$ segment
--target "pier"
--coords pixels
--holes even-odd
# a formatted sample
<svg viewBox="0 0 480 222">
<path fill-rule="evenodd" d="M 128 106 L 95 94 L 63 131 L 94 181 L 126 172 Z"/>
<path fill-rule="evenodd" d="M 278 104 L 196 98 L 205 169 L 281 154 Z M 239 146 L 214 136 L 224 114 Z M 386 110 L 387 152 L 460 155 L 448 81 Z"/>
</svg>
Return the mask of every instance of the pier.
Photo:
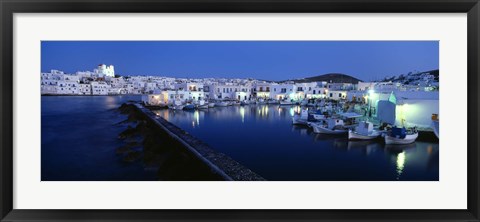
<svg viewBox="0 0 480 222">
<path fill-rule="evenodd" d="M 224 154 L 216 151 L 207 144 L 191 135 L 180 128 L 154 113 L 140 104 L 134 103 L 135 104 L 129 103 L 132 105 L 154 125 L 169 135 L 174 140 L 181 144 L 185 149 L 185 151 L 192 155 L 200 161 L 214 173 L 224 180 L 229 181 L 261 181 L 265 179 L 251 170 Z"/>
</svg>

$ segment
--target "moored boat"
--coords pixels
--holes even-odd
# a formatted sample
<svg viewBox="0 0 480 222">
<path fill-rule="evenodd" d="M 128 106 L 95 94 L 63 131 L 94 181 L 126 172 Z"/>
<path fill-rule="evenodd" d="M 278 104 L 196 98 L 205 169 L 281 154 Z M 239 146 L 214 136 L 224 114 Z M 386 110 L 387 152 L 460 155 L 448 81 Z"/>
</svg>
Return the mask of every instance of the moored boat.
<svg viewBox="0 0 480 222">
<path fill-rule="evenodd" d="M 385 135 L 385 144 L 390 145 L 403 145 L 407 144 L 414 143 L 418 136 L 418 132 L 415 127 L 409 132 L 404 128 L 393 127 L 389 133 Z"/>
<path fill-rule="evenodd" d="M 280 105 L 283 106 L 295 105 L 294 104 L 294 103 L 290 101 L 285 100 L 281 100 L 283 101 L 280 101 Z"/>
<path fill-rule="evenodd" d="M 308 118 L 308 110 L 304 109 L 305 110 L 302 110 L 300 114 L 295 114 L 292 118 L 292 124 L 295 125 L 302 125 L 307 126 L 309 125 Z"/>
<path fill-rule="evenodd" d="M 249 101 L 248 100 L 244 100 L 240 102 L 240 105 L 245 106 L 245 105 L 249 105 Z"/>
<path fill-rule="evenodd" d="M 343 120 L 339 119 L 327 119 L 329 120 L 318 122 L 312 122 L 309 124 L 313 129 L 315 133 L 328 134 L 347 134 L 349 129 L 344 126 Z"/>
<path fill-rule="evenodd" d="M 269 99 L 269 101 L 268 99 L 266 103 L 269 104 L 277 104 L 280 102 L 277 100 L 273 99 Z"/>
<path fill-rule="evenodd" d="M 356 126 L 354 130 L 349 130 L 348 137 L 349 140 L 370 140 L 378 138 L 381 134 L 380 132 L 373 129 L 373 124 L 369 122 L 363 121 L 361 121 L 358 126 Z"/>
<path fill-rule="evenodd" d="M 168 105 L 168 108 L 174 110 L 181 110 L 185 107 L 184 106 L 180 101 L 176 100 L 173 103 Z"/>
<path fill-rule="evenodd" d="M 195 109 L 195 105 L 193 104 L 187 104 L 182 108 L 185 110 L 191 110 Z"/>
<path fill-rule="evenodd" d="M 220 107 L 226 107 L 230 104 L 226 101 L 218 101 L 220 102 L 216 102 L 215 105 L 215 106 Z"/>
</svg>

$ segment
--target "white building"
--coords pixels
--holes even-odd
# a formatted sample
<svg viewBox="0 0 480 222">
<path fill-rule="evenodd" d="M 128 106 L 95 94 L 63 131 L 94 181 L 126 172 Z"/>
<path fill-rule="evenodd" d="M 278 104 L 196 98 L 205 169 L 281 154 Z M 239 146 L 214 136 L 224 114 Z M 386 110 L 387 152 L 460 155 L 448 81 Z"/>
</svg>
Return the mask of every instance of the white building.
<svg viewBox="0 0 480 222">
<path fill-rule="evenodd" d="M 92 82 L 91 83 L 92 91 L 92 95 L 108 95 L 109 90 L 111 87 L 106 82 L 100 81 L 94 81 Z"/>
<path fill-rule="evenodd" d="M 91 84 L 80 83 L 79 86 L 79 94 L 82 95 L 92 95 L 92 91 L 91 88 L 92 90 Z"/>
<path fill-rule="evenodd" d="M 201 100 L 205 99 L 205 93 L 203 87 L 204 87 L 203 83 L 199 83 L 192 82 L 188 83 L 183 83 L 175 84 L 175 90 L 178 91 L 186 91 L 188 94 L 188 100 L 193 100 L 193 101 L 197 100 Z"/>
<path fill-rule="evenodd" d="M 108 65 L 103 64 L 99 64 L 97 69 L 94 70 L 94 72 L 97 76 L 102 77 L 115 77 L 115 75 L 114 66 L 112 65 L 106 66 Z"/>
</svg>

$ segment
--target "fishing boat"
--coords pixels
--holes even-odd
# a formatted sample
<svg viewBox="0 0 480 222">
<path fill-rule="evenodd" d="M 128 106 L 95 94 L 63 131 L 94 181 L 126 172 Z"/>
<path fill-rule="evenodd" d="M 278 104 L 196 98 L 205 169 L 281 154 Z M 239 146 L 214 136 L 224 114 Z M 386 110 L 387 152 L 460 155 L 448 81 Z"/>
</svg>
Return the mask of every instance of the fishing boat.
<svg viewBox="0 0 480 222">
<path fill-rule="evenodd" d="M 180 101 L 176 100 L 173 103 L 168 105 L 168 108 L 174 110 L 181 110 L 185 107 L 184 106 Z"/>
<path fill-rule="evenodd" d="M 195 105 L 193 104 L 187 104 L 182 108 L 185 110 L 194 110 L 195 109 Z"/>
<path fill-rule="evenodd" d="M 302 110 L 300 114 L 295 114 L 292 118 L 292 124 L 295 125 L 300 125 L 309 126 L 308 115 L 308 110 L 304 109 L 305 110 Z"/>
<path fill-rule="evenodd" d="M 316 133 L 327 134 L 344 134 L 348 133 L 349 129 L 350 128 L 345 127 L 344 123 L 342 119 L 337 119 L 331 118 L 326 120 L 318 122 L 310 122 L 309 125 L 314 129 L 312 130 Z"/>
<path fill-rule="evenodd" d="M 411 130 L 407 131 L 404 127 L 400 128 L 394 126 L 390 131 L 389 133 L 385 135 L 385 144 L 390 145 L 403 145 L 407 144 L 414 143 L 418 136 L 418 132 L 415 127 Z"/>
<path fill-rule="evenodd" d="M 370 140 L 378 138 L 381 134 L 382 133 L 378 131 L 373 129 L 373 124 L 369 122 L 365 121 L 361 121 L 358 126 L 356 126 L 354 130 L 349 130 L 348 135 L 348 139 L 351 140 Z"/>
<path fill-rule="evenodd" d="M 218 101 L 220 102 L 216 102 L 215 105 L 215 106 L 220 107 L 226 107 L 230 104 L 226 101 Z"/>
<path fill-rule="evenodd" d="M 272 99 L 268 99 L 266 103 L 269 104 L 277 104 L 280 102 L 278 100 Z"/>
<path fill-rule="evenodd" d="M 257 100 L 259 101 L 255 102 L 260 105 L 265 104 L 266 104 L 265 100 L 260 98 L 260 99 Z"/>
<path fill-rule="evenodd" d="M 245 106 L 245 105 L 249 105 L 250 102 L 248 100 L 244 100 L 240 102 L 240 105 Z"/>
<path fill-rule="evenodd" d="M 281 102 L 280 100 L 280 106 L 287 106 L 294 105 L 294 103 L 290 101 L 286 100 L 282 100 Z"/>
<path fill-rule="evenodd" d="M 231 101 L 231 104 L 234 105 L 241 105 L 241 102 L 239 101 Z"/>
<path fill-rule="evenodd" d="M 209 108 L 209 104 L 204 101 L 205 100 L 200 100 L 196 106 L 197 109 L 207 109 Z"/>
</svg>

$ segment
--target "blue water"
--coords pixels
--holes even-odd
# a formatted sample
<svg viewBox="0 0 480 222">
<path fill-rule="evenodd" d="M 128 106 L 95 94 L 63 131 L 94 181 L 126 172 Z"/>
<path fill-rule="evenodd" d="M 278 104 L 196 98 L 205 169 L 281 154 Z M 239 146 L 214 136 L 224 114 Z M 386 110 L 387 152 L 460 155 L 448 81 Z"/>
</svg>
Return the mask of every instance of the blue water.
<svg viewBox="0 0 480 222">
<path fill-rule="evenodd" d="M 181 111 L 163 110 L 155 111 L 161 116 L 185 130 L 194 136 L 204 141 L 217 151 L 223 152 L 268 180 L 283 181 L 310 181 L 314 180 L 323 181 L 393 181 L 397 180 L 416 181 L 435 181 L 439 179 L 439 148 L 438 143 L 424 142 L 418 141 L 410 146 L 387 146 L 380 142 L 349 141 L 345 136 L 332 136 L 317 134 L 307 128 L 292 125 L 291 118 L 295 111 L 299 111 L 299 107 L 283 107 L 276 105 L 252 105 L 244 107 L 238 106 L 212 108 L 205 111 Z"/>
<path fill-rule="evenodd" d="M 156 111 L 160 115 L 207 143 L 213 148 L 228 155 L 269 180 L 383 180 L 439 180 L 439 152 L 438 143 L 418 142 L 410 146 L 401 148 L 387 147 L 380 142 L 352 142 L 343 137 L 318 135 L 307 128 L 292 126 L 291 120 L 295 107 L 280 107 L 276 105 L 242 107 L 238 106 L 217 108 L 195 112 L 163 110 Z M 147 169 L 141 161 L 130 163 L 123 162 L 121 156 L 116 155 L 115 150 L 125 143 L 118 139 L 118 134 L 126 129 L 127 125 L 118 123 L 127 118 L 115 109 L 128 100 L 140 100 L 140 96 L 42 96 L 41 130 L 41 177 L 43 181 L 104 181 L 157 180 L 156 171 Z"/>
<path fill-rule="evenodd" d="M 100 181 L 123 180 L 155 180 L 155 172 L 146 170 L 141 162 L 133 163 L 125 163 L 115 152 L 116 148 L 122 146 L 123 142 L 117 138 L 119 133 L 126 129 L 126 125 L 117 123 L 127 118 L 115 110 L 124 102 L 131 100 L 139 100 L 140 96 L 42 96 L 41 101 L 41 134 L 41 175 L 42 181 Z"/>
</svg>

